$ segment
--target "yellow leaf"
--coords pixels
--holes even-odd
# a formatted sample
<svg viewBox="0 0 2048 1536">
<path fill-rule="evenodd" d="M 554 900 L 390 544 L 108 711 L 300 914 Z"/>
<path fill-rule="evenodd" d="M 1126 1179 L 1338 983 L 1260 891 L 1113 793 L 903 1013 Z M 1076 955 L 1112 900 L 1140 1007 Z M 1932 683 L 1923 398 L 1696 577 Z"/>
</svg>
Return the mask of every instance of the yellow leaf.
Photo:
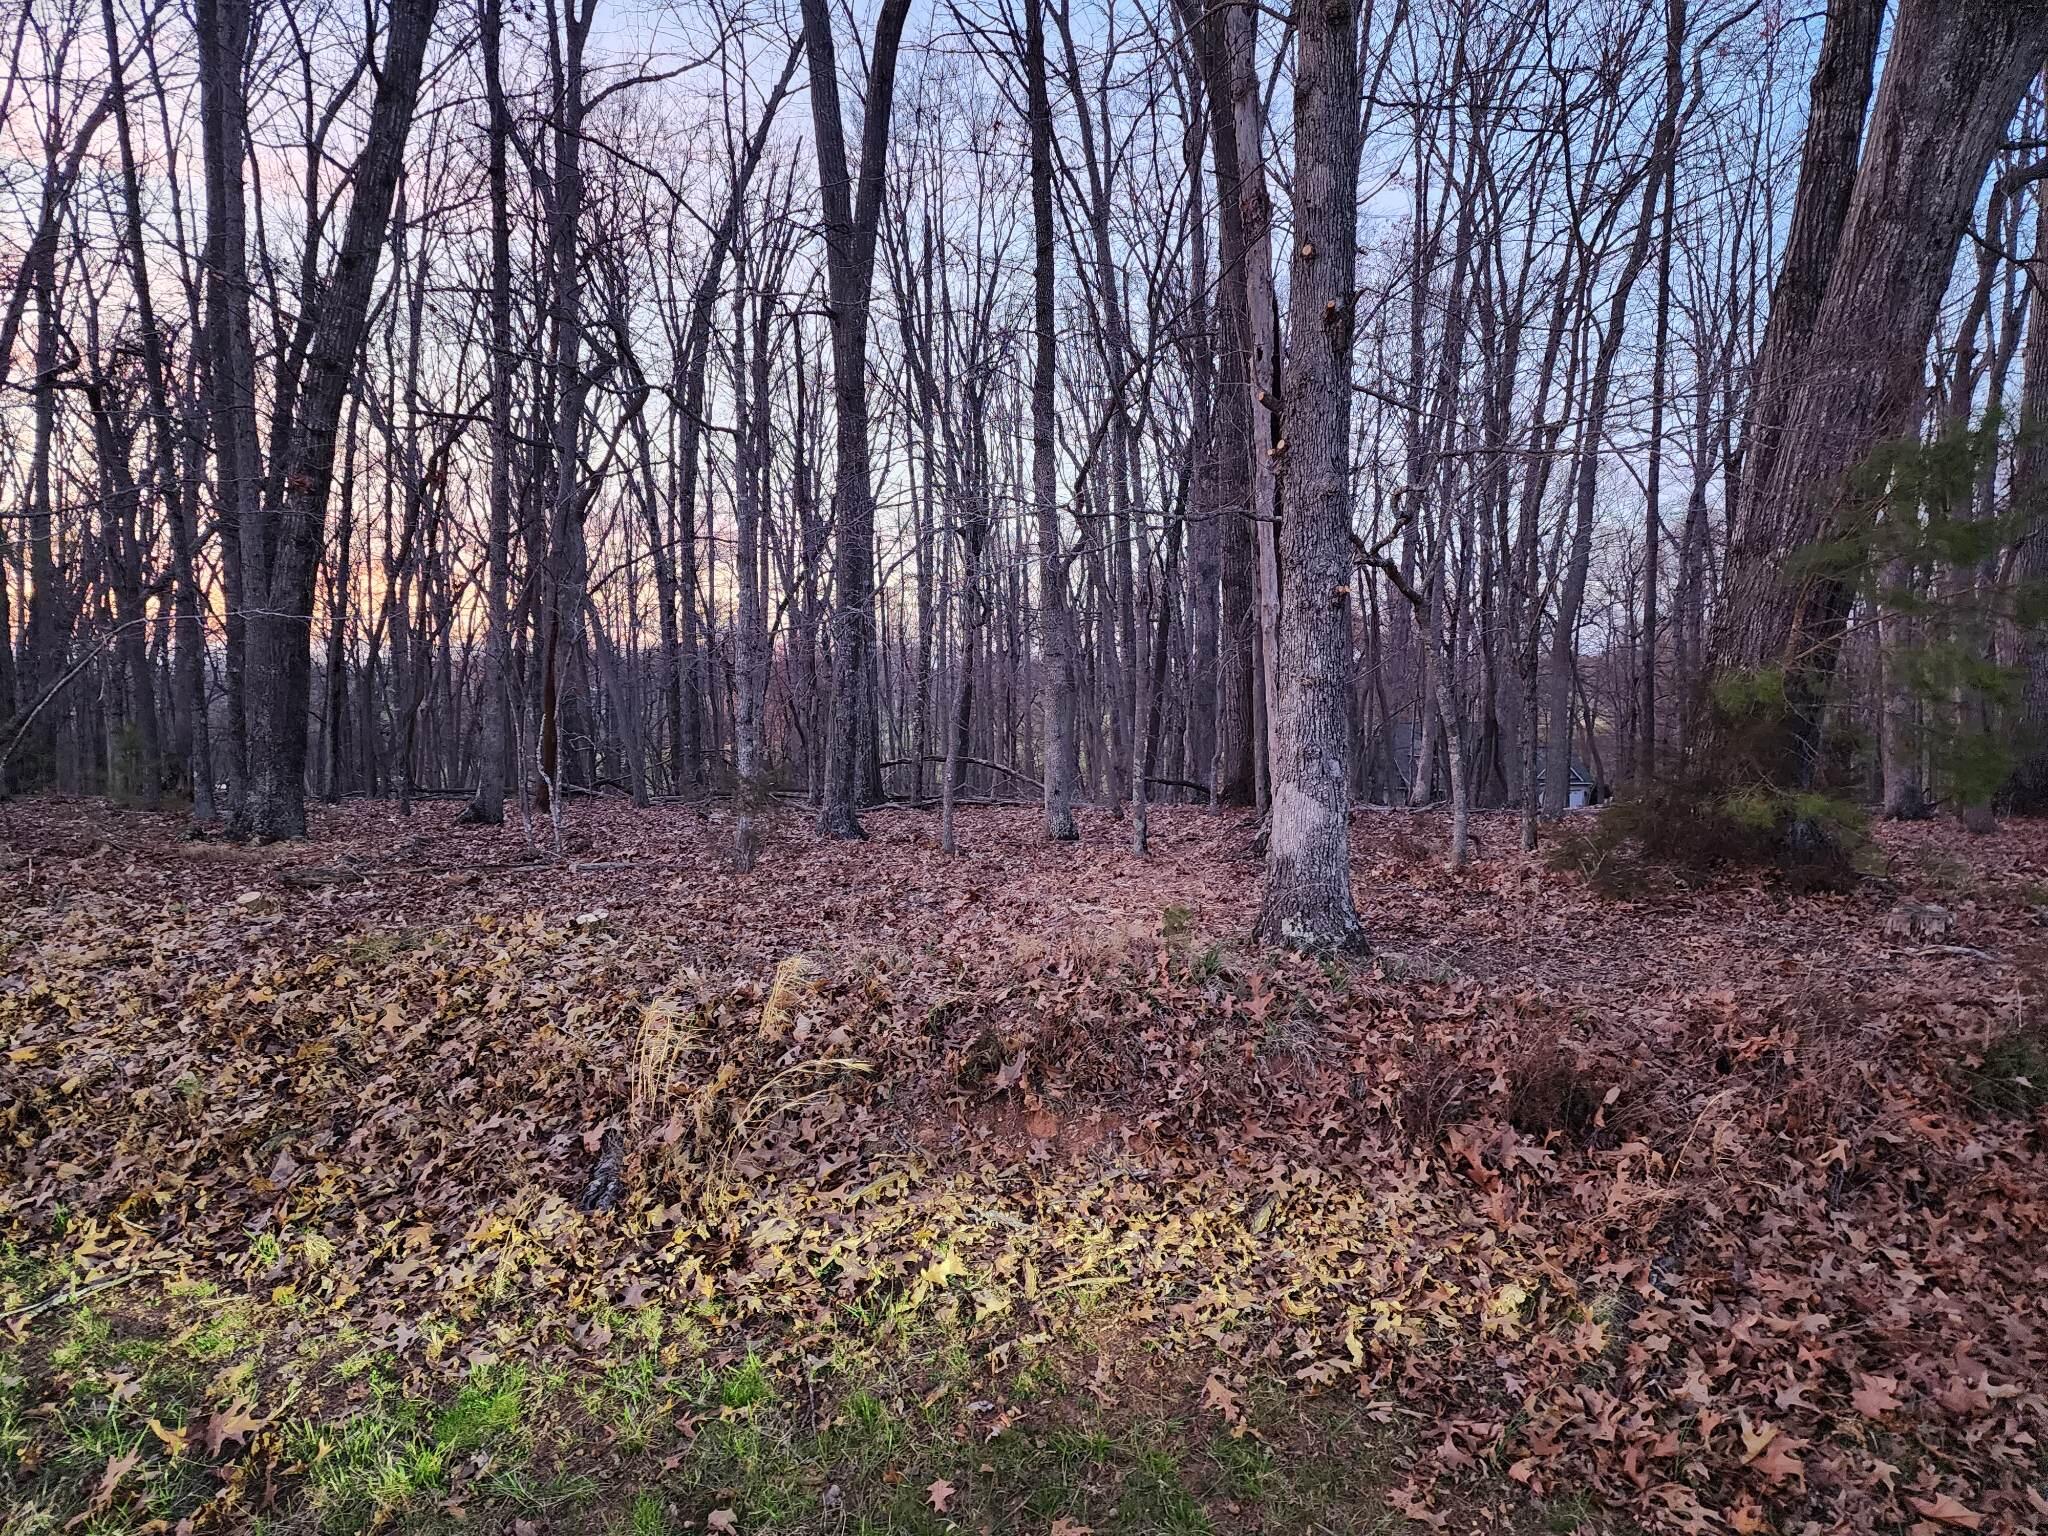
<svg viewBox="0 0 2048 1536">
<path fill-rule="evenodd" d="M 170 1455 L 174 1457 L 182 1455 L 187 1445 L 188 1433 L 185 1428 L 167 1428 L 154 1418 L 147 1420 L 147 1427 L 166 1447 Z"/>
</svg>

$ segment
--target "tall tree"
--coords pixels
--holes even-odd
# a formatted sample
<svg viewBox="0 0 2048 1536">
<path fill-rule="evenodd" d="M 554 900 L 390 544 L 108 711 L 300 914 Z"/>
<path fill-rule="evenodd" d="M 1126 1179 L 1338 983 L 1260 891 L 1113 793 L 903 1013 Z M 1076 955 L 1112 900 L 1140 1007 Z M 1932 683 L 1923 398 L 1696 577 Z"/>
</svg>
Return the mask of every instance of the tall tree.
<svg viewBox="0 0 2048 1536">
<path fill-rule="evenodd" d="M 510 685 L 510 552 L 512 515 L 513 387 L 518 364 L 513 350 L 512 277 L 508 156 L 512 127 L 502 74 L 503 0 L 482 0 L 480 37 L 487 112 L 487 188 L 490 228 L 490 268 L 488 298 L 490 413 L 487 552 L 487 616 L 477 788 L 462 816 L 465 820 L 490 826 L 502 823 L 507 762 L 507 732 L 513 707 Z"/>
<path fill-rule="evenodd" d="M 1819 779 L 1823 716 L 1854 594 L 1852 577 L 1836 563 L 1786 560 L 1828 537 L 1865 527 L 1874 507 L 1854 491 L 1852 474 L 1878 445 L 1911 432 L 1918 419 L 1926 350 L 1964 229 L 1978 198 L 1989 162 L 2029 80 L 2048 56 L 2048 5 L 2039 0 L 1902 0 L 1892 24 L 1890 48 L 1840 233 L 1806 342 L 1785 365 L 1784 407 L 1765 466 L 1746 482 L 1728 557 L 1725 595 L 1714 648 L 1716 672 L 1724 677 L 1769 679 L 1770 718 L 1749 733 L 1738 768 L 1782 788 L 1811 788 Z M 1835 177 L 1816 176 L 1812 196 L 1831 196 Z"/>
<path fill-rule="evenodd" d="M 1350 887 L 1349 774 L 1351 499 L 1351 360 L 1355 325 L 1358 126 L 1357 11 L 1345 0 L 1325 0 L 1297 11 L 1294 97 L 1294 248 L 1289 271 L 1289 338 L 1281 398 L 1287 445 L 1281 471 L 1281 561 L 1291 594 L 1279 614 L 1272 804 L 1267 879 L 1257 930 L 1266 941 L 1306 948 L 1360 949 L 1366 942 Z"/>
<path fill-rule="evenodd" d="M 303 836 L 314 589 L 335 462 L 338 422 L 366 332 L 371 292 L 400 175 L 438 0 L 392 0 L 386 44 L 363 149 L 352 170 L 352 199 L 335 257 L 305 324 L 312 334 L 299 390 L 288 406 L 289 428 L 271 478 L 274 486 L 239 527 L 246 651 L 247 781 L 237 817 L 240 828 L 259 841 Z"/>
<path fill-rule="evenodd" d="M 826 0 L 801 0 L 803 35 L 810 73 L 813 129 L 822 203 L 836 410 L 836 489 L 832 613 L 832 705 L 826 771 L 817 820 L 819 833 L 834 838 L 864 837 L 858 816 L 857 774 L 865 713 L 871 738 L 873 700 L 868 688 L 874 621 L 874 491 L 869 455 L 869 419 L 866 369 L 872 281 L 898 51 L 911 0 L 883 0 L 877 19 L 863 111 L 857 194 L 848 164 L 830 8 Z"/>
<path fill-rule="evenodd" d="M 1043 811 L 1045 835 L 1056 840 L 1073 840 L 1078 836 L 1073 810 L 1079 746 L 1076 725 L 1079 639 L 1070 610 L 1066 554 L 1060 524 L 1057 481 L 1052 114 L 1049 94 L 1042 6 L 1027 0 L 1024 57 L 1028 104 L 1033 244 L 1033 361 L 1031 390 L 1032 494 L 1038 545 L 1039 615 L 1043 656 L 1041 687 L 1044 739 Z"/>
</svg>

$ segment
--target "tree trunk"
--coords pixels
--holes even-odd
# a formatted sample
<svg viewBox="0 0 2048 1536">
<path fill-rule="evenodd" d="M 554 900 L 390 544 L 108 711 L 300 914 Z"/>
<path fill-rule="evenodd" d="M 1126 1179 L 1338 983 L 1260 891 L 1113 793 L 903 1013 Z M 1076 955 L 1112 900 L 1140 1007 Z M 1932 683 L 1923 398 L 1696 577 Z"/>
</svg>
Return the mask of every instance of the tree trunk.
<svg viewBox="0 0 2048 1536">
<path fill-rule="evenodd" d="M 368 306 L 399 177 L 437 0 L 395 0 L 365 146 L 354 170 L 352 200 L 335 263 L 321 294 L 299 396 L 295 401 L 274 503 L 240 529 L 244 584 L 251 607 L 246 624 L 248 765 L 245 797 L 238 809 L 241 828 L 260 841 L 303 836 L 310 674 L 310 624 L 341 406 L 354 373 L 367 326 Z"/>
<path fill-rule="evenodd" d="M 1059 522 L 1056 479 L 1055 368 L 1051 112 L 1047 82 L 1042 8 L 1026 6 L 1025 68 L 1028 99 L 1034 250 L 1034 361 L 1031 390 L 1033 499 L 1037 532 L 1042 656 L 1041 702 L 1045 737 L 1043 803 L 1045 836 L 1055 840 L 1074 840 L 1078 835 L 1073 812 L 1078 753 L 1075 698 L 1078 687 L 1077 637 L 1067 591 L 1067 565 Z"/>
<path fill-rule="evenodd" d="M 1822 717 L 1853 598 L 1850 576 L 1836 568 L 1807 567 L 1788 577 L 1786 559 L 1823 538 L 1857 531 L 1872 512 L 1846 482 L 1877 445 L 1911 431 L 1919 410 L 1926 348 L 1952 271 L 1956 247 L 1977 200 L 1991 155 L 2048 48 L 2048 5 L 2032 0 L 1903 0 L 1892 25 L 1890 52 L 1826 286 L 1805 346 L 1788 364 L 1782 427 L 1760 473 L 1745 472 L 1745 493 L 1730 550 L 1713 666 L 1721 677 L 1774 671 L 1784 704 L 1760 729 L 1746 730 L 1739 755 L 1727 750 L 1728 731 L 1710 752 L 1713 770 L 1758 778 L 1781 788 L 1812 788 L 1820 775 Z"/>
<path fill-rule="evenodd" d="M 477 787 L 461 819 L 472 824 L 499 825 L 503 820 L 508 728 L 512 705 L 510 690 L 510 542 L 511 534 L 512 384 L 518 361 L 513 351 L 510 222 L 507 153 L 512 127 L 501 75 L 502 0 L 484 0 L 481 44 L 488 119 L 488 183 L 491 257 L 489 298 L 490 398 L 486 637 L 480 707 L 480 737 Z"/>
<path fill-rule="evenodd" d="M 874 259 L 898 48 L 910 0 L 883 0 L 878 16 L 865 102 L 857 199 L 847 164 L 830 9 L 825 0 L 801 0 L 802 28 L 809 63 L 813 124 L 823 210 L 836 402 L 837 497 L 833 571 L 831 730 L 817 826 L 822 835 L 837 838 L 864 837 L 857 812 L 864 701 L 870 702 L 868 675 L 874 615 L 874 495 L 870 469 L 866 355 Z"/>
<path fill-rule="evenodd" d="M 1290 264 L 1289 347 L 1282 401 L 1288 441 L 1282 473 L 1282 556 L 1291 594 L 1280 615 L 1274 718 L 1273 794 L 1267 880 L 1257 929 L 1263 940 L 1307 948 L 1361 949 L 1366 941 L 1351 896 L 1348 819 L 1350 487 L 1349 482 L 1358 125 L 1356 12 L 1345 0 L 1331 0 L 1299 10 L 1294 98 L 1295 250 Z"/>
<path fill-rule="evenodd" d="M 2030 274 L 2018 425 L 2011 466 L 2010 505 L 2023 530 L 2012 576 L 2020 595 L 2020 615 L 2014 630 L 2013 662 L 2020 678 L 2014 733 L 2017 758 L 2006 798 L 2013 813 L 2036 816 L 2048 814 L 2048 625 L 2044 625 L 2043 594 L 2048 591 L 2048 243 L 2048 182 L 2035 184 L 2038 208 L 2035 256 Z"/>
<path fill-rule="evenodd" d="M 1783 433 L 1786 411 L 1828 285 L 1855 184 L 1886 5 L 1885 0 L 1828 0 L 1826 26 L 1810 89 L 1800 168 L 1781 269 L 1775 283 L 1742 440 L 1742 501 L 1747 506 L 1767 480 Z"/>
</svg>

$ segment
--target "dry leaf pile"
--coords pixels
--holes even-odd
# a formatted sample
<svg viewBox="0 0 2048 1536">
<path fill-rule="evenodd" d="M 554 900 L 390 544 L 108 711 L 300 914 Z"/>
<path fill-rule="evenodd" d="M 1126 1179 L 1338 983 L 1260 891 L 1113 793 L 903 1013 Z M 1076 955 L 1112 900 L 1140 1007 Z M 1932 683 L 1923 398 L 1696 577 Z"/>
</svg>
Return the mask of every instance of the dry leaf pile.
<svg viewBox="0 0 2048 1536">
<path fill-rule="evenodd" d="M 725 827 L 688 812 L 576 806 L 580 853 L 536 861 L 518 836 L 360 806 L 325 813 L 309 846 L 254 850 L 180 840 L 174 820 L 45 803 L 2 811 L 0 1232 L 17 1250 L 63 1255 L 77 1289 L 145 1273 L 205 1278 L 266 1300 L 281 1350 L 340 1327 L 422 1361 L 601 1349 L 601 1309 L 653 1298 L 694 1307 L 713 1346 L 801 1370 L 861 1316 L 952 1308 L 995 1374 L 1023 1343 L 1090 1329 L 1145 1340 L 1149 1369 L 1184 1382 L 1191 1410 L 1234 1426 L 1255 1383 L 1346 1397 L 1413 1447 L 1393 1504 L 1427 1526 L 1459 1507 L 1581 1490 L 1658 1532 L 2022 1530 L 2048 1523 L 2048 1180 L 2042 1086 L 2000 1077 L 2038 1018 L 2048 935 L 2048 828 L 1886 830 L 1893 877 L 1851 897 L 1792 897 L 1749 881 L 1627 904 L 1517 855 L 1510 823 L 1482 817 L 1476 867 L 1445 876 L 1432 819 L 1360 815 L 1355 874 L 1377 959 L 1351 968 L 1245 950 L 1259 880 L 1248 827 L 1186 808 L 1155 810 L 1149 861 L 1098 815 L 1077 847 L 1043 845 L 1030 812 L 963 811 L 964 859 L 941 856 L 932 819 L 877 813 L 867 845 L 821 844 L 785 823 L 748 876 L 724 867 Z M 1941 933 L 1886 921 L 1902 899 L 1945 910 Z M 29 1353 L 42 1315 L 27 1296 L 0 1328 Z"/>
</svg>

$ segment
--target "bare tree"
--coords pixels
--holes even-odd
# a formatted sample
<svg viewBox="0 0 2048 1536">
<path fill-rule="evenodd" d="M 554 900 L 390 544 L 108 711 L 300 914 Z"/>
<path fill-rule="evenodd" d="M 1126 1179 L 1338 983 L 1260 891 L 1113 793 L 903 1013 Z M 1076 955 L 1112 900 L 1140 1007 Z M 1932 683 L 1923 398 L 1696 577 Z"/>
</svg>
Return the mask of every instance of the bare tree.
<svg viewBox="0 0 2048 1536">
<path fill-rule="evenodd" d="M 833 662 L 832 713 L 825 783 L 817 820 L 820 833 L 837 838 L 860 838 L 856 775 L 867 695 L 873 620 L 874 494 L 869 461 L 867 346 L 877 224 L 880 213 L 897 54 L 910 0 L 884 0 L 877 18 L 863 111 L 858 191 L 848 167 L 830 11 L 824 0 L 802 0 L 803 34 L 810 72 L 813 129 L 822 198 L 834 368 L 837 466 L 833 580 Z"/>
<path fill-rule="evenodd" d="M 1348 777 L 1351 357 L 1354 330 L 1358 111 L 1357 15 L 1350 5 L 1332 2 L 1297 16 L 1294 100 L 1294 239 L 1288 302 L 1290 338 L 1282 395 L 1287 437 L 1282 476 L 1282 558 L 1293 593 L 1280 614 L 1273 799 L 1267 881 L 1257 929 L 1265 940 L 1305 948 L 1359 949 L 1366 941 L 1351 894 Z"/>
</svg>

